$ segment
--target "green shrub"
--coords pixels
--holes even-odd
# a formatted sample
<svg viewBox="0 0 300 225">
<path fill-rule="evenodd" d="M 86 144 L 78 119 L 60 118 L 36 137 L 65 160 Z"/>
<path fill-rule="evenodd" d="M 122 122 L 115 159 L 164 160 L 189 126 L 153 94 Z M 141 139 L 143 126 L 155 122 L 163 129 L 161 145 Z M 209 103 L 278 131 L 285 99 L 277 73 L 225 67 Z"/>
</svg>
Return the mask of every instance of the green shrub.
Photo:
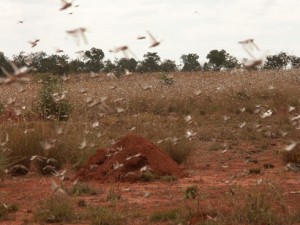
<svg viewBox="0 0 300 225">
<path fill-rule="evenodd" d="M 198 195 L 198 187 L 195 185 L 191 186 L 190 186 L 185 189 L 185 198 L 190 199 L 195 199 Z"/>
<path fill-rule="evenodd" d="M 42 87 L 39 94 L 39 104 L 38 108 L 41 113 L 43 118 L 46 119 L 52 117 L 59 120 L 67 120 L 72 110 L 72 107 L 65 93 L 62 88 L 62 82 L 59 77 L 49 74 L 44 74 L 42 77 Z"/>
</svg>

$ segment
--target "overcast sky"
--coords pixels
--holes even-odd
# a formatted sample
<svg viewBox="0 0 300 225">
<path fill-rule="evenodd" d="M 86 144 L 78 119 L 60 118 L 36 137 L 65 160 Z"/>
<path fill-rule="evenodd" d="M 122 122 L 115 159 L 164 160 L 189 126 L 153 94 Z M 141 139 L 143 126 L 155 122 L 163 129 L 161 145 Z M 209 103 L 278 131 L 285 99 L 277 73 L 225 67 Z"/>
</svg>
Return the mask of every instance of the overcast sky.
<svg viewBox="0 0 300 225">
<path fill-rule="evenodd" d="M 200 56 L 200 61 L 204 61 L 209 51 L 215 49 L 224 49 L 229 53 L 239 59 L 247 56 L 241 46 L 236 42 L 253 37 L 261 51 L 257 55 L 263 55 L 265 51 L 274 54 L 283 51 L 300 56 L 300 0 L 253 0 L 249 1 L 241 0 L 75 0 L 73 5 L 80 5 L 76 8 L 72 7 L 63 11 L 58 11 L 62 4 L 60 0 L 1 0 L 0 9 L 0 25 L 1 29 L 0 40 L 0 50 L 9 57 L 22 51 L 27 53 L 37 51 L 44 51 L 50 54 L 55 53 L 55 46 L 62 49 L 74 59 L 78 50 L 85 50 L 95 47 L 103 50 L 106 58 L 122 57 L 121 53 L 114 55 L 107 50 L 123 45 L 128 45 L 137 56 L 137 60 L 142 60 L 144 54 L 149 51 L 157 52 L 162 59 L 171 59 L 179 62 L 181 54 L 196 53 Z M 81 42 L 78 47 L 73 38 L 67 34 L 65 30 L 69 30 L 85 26 L 88 30 L 86 34 L 88 41 L 88 45 Z M 163 40 L 160 46 L 149 50 L 150 40 L 136 40 L 137 36 L 146 34 L 147 29 L 159 40 Z M 35 48 L 31 48 L 29 41 L 37 38 L 41 40 Z M 25 20 L 23 24 L 16 23 L 20 20 Z"/>
</svg>

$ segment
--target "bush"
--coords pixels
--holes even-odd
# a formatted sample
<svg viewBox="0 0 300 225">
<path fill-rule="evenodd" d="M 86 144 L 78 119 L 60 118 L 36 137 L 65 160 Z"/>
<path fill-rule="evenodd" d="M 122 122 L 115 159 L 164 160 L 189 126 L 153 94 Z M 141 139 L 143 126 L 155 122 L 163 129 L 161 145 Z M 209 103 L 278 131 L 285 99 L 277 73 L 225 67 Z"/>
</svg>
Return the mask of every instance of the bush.
<svg viewBox="0 0 300 225">
<path fill-rule="evenodd" d="M 39 94 L 40 95 L 39 106 L 39 110 L 42 114 L 42 117 L 45 119 L 52 117 L 59 120 L 67 120 L 72 110 L 72 107 L 67 97 L 65 92 L 62 89 L 62 80 L 60 80 L 60 78 L 53 75 L 48 74 L 44 74 L 42 77 L 42 88 Z"/>
</svg>

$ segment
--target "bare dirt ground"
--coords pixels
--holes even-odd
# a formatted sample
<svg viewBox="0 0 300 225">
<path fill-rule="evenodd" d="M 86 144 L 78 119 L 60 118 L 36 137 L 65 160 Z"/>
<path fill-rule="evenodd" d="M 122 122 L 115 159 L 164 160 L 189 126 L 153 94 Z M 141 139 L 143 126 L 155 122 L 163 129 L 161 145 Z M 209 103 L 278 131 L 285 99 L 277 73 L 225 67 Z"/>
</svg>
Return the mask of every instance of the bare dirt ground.
<svg viewBox="0 0 300 225">
<path fill-rule="evenodd" d="M 204 146 L 196 150 L 192 157 L 181 167 L 188 176 L 173 182 L 164 182 L 158 181 L 146 183 L 142 182 L 134 183 L 109 183 L 89 182 L 89 184 L 100 192 L 94 196 L 83 195 L 70 197 L 75 201 L 79 199 L 84 199 L 88 205 L 103 205 L 108 206 L 112 203 L 107 200 L 107 195 L 112 188 L 117 191 L 120 196 L 117 205 L 124 213 L 128 213 L 129 224 L 149 224 L 148 217 L 155 212 L 184 205 L 184 189 L 192 185 L 197 185 L 201 193 L 206 196 L 201 205 L 219 205 L 222 209 L 222 202 L 225 202 L 228 197 L 234 195 L 235 189 L 240 188 L 258 187 L 260 182 L 270 184 L 280 188 L 291 211 L 299 209 L 300 194 L 296 194 L 300 189 L 300 174 L 286 170 L 279 155 L 276 152 L 283 146 L 278 146 L 275 142 L 273 147 L 263 152 L 256 152 L 251 143 L 241 143 L 236 149 L 225 152 L 208 152 Z M 34 212 L 40 200 L 48 198 L 52 192 L 50 188 L 52 177 L 43 177 L 33 173 L 31 173 L 25 176 L 13 178 L 7 177 L 0 183 L 1 197 L 3 201 L 17 204 L 20 208 L 15 214 L 11 220 L 1 222 L 0 224 L 7 225 L 27 224 L 23 221 L 32 221 Z M 261 168 L 260 174 L 248 174 L 250 168 Z M 66 188 L 71 188 L 73 180 L 63 181 Z M 247 162 L 247 156 L 257 160 L 257 163 Z M 264 168 L 264 164 L 273 164 L 274 168 Z M 71 179 L 76 173 L 72 171 L 67 174 Z M 77 224 L 89 224 L 89 222 L 82 221 Z"/>
</svg>

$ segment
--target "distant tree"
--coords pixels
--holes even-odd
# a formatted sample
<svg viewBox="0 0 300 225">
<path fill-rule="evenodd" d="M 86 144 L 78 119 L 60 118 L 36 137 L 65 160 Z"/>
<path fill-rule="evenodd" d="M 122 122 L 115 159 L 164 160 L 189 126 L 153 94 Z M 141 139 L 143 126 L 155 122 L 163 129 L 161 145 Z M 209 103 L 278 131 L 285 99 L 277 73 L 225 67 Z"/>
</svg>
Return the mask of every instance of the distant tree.
<svg viewBox="0 0 300 225">
<path fill-rule="evenodd" d="M 4 74 L 1 68 L 2 66 L 5 70 L 6 68 L 6 71 L 11 72 L 12 70 L 8 62 L 9 61 L 5 56 L 3 52 L 0 52 L 0 76 L 4 76 Z"/>
<path fill-rule="evenodd" d="M 175 61 L 174 61 L 167 59 L 163 61 L 160 65 L 160 70 L 164 72 L 172 72 L 177 71 L 177 67 Z"/>
<path fill-rule="evenodd" d="M 284 52 L 280 52 L 279 54 L 275 55 L 271 55 L 266 57 L 266 60 L 263 67 L 265 69 L 277 69 L 277 70 L 281 69 L 285 69 L 287 65 L 291 62 L 291 56 Z"/>
<path fill-rule="evenodd" d="M 182 63 L 183 61 L 183 66 L 182 71 L 189 71 L 187 72 L 195 71 L 199 71 L 201 70 L 201 66 L 199 62 L 198 63 L 199 56 L 197 54 L 191 53 L 192 54 L 182 55 L 181 57 Z"/>
<path fill-rule="evenodd" d="M 234 57 L 228 54 L 226 56 L 226 60 L 223 66 L 224 68 L 229 69 L 237 68 L 241 67 L 241 65 L 238 60 Z"/>
<path fill-rule="evenodd" d="M 290 55 L 290 60 L 292 68 L 294 68 L 299 69 L 300 67 L 300 57 L 299 57 L 292 55 L 291 57 Z"/>
<path fill-rule="evenodd" d="M 220 50 L 211 50 L 208 54 L 206 58 L 207 58 L 209 63 L 212 65 L 214 70 L 219 71 L 224 64 L 225 64 L 226 58 L 226 51 L 224 50 L 218 51 Z"/>
<path fill-rule="evenodd" d="M 26 61 L 26 57 L 23 52 L 21 52 L 17 55 L 13 55 L 12 59 L 13 58 L 12 62 L 13 61 L 18 67 L 27 66 L 28 66 L 25 61 Z"/>
<path fill-rule="evenodd" d="M 56 74 L 61 75 L 65 74 L 69 72 L 70 68 L 68 60 L 69 59 L 67 55 L 51 55 L 46 59 L 48 62 L 49 68 L 47 72 L 49 72 L 53 74 Z"/>
<path fill-rule="evenodd" d="M 86 71 L 85 64 L 84 62 L 77 58 L 78 59 L 74 59 L 69 62 L 69 71 L 73 73 L 77 73 L 84 72 Z"/>
<path fill-rule="evenodd" d="M 144 55 L 144 60 L 140 62 L 138 66 L 137 71 L 142 73 L 149 72 L 156 72 L 160 70 L 160 58 L 156 52 L 148 52 L 148 53 Z"/>
<path fill-rule="evenodd" d="M 124 73 L 125 70 L 130 70 L 128 71 L 135 72 L 136 70 L 136 69 L 138 62 L 133 58 L 128 59 L 126 58 L 122 58 L 116 62 L 116 70 L 121 73 Z"/>
<path fill-rule="evenodd" d="M 49 66 L 45 65 L 46 63 L 47 65 L 47 60 L 46 60 L 48 56 L 45 52 L 41 51 L 39 52 L 31 53 L 26 57 L 30 58 L 31 64 L 30 62 L 30 67 L 34 70 L 38 72 L 48 72 Z"/>
<path fill-rule="evenodd" d="M 218 71 L 219 71 L 223 68 L 229 69 L 237 67 L 241 66 L 240 65 L 235 57 L 232 56 L 223 49 L 221 50 L 211 50 L 206 57 L 208 59 L 208 63 L 211 65 L 212 65 L 213 70 Z"/>
<path fill-rule="evenodd" d="M 207 62 L 206 61 L 203 65 L 203 71 L 213 71 L 213 69 L 214 69 L 212 64 Z"/>
<path fill-rule="evenodd" d="M 100 70 L 104 68 L 104 65 L 102 61 L 104 58 L 104 52 L 100 49 L 92 47 L 91 49 L 84 52 L 84 60 L 86 60 L 86 66 L 87 70 L 94 72 L 100 72 Z"/>
<path fill-rule="evenodd" d="M 104 67 L 103 72 L 109 73 L 110 72 L 114 72 L 116 70 L 116 66 L 112 61 L 108 59 L 109 60 L 104 61 Z"/>
</svg>

